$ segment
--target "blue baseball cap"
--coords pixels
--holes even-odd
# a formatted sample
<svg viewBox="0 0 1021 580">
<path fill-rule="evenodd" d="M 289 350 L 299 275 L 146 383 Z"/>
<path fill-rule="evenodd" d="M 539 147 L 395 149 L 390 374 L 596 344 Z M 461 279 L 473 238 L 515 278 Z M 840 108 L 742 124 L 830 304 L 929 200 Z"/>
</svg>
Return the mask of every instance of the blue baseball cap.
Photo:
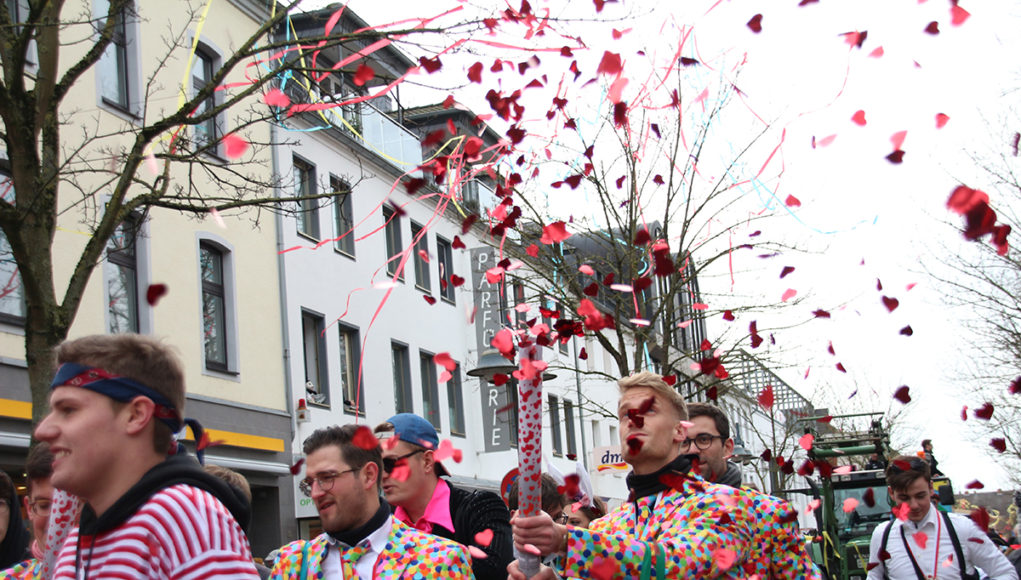
<svg viewBox="0 0 1021 580">
<path fill-rule="evenodd" d="M 393 425 L 395 435 L 402 441 L 421 446 L 427 449 L 436 450 L 439 446 L 439 438 L 436 430 L 430 422 L 423 418 L 412 413 L 400 413 L 389 418 L 387 422 Z M 439 461 L 435 462 L 436 470 L 439 475 L 450 475 Z"/>
</svg>

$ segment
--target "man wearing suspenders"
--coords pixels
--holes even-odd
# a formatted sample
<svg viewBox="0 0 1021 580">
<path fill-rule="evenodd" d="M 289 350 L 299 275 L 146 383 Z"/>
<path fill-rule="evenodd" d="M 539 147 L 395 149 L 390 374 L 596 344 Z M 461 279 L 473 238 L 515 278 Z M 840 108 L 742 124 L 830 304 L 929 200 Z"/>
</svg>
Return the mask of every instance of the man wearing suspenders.
<svg viewBox="0 0 1021 580">
<path fill-rule="evenodd" d="M 895 504 L 893 511 L 897 517 L 887 524 L 877 526 L 871 540 L 867 579 L 918 580 L 941 578 L 949 580 L 978 580 L 979 576 L 976 567 L 981 569 L 989 579 L 1019 580 L 1014 568 L 980 528 L 969 517 L 935 510 L 932 503 L 933 488 L 928 463 L 918 457 L 898 456 L 891 461 L 886 473 L 889 493 Z"/>
</svg>

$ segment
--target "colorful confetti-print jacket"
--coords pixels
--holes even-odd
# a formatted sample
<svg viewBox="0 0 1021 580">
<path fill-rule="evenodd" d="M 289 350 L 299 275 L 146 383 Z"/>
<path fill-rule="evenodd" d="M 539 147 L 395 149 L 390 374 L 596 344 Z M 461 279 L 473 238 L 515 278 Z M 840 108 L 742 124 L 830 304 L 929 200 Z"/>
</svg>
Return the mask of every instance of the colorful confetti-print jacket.
<svg viewBox="0 0 1021 580">
<path fill-rule="evenodd" d="M 39 580 L 43 578 L 42 573 L 42 561 L 33 558 L 22 562 L 9 569 L 0 572 L 0 580 Z"/>
<path fill-rule="evenodd" d="M 626 503 L 606 516 L 592 522 L 589 529 L 569 527 L 567 554 L 563 560 L 562 575 L 571 578 L 639 578 L 645 550 L 652 549 L 651 578 L 657 578 L 655 560 L 658 556 L 657 543 L 665 555 L 665 578 L 745 578 L 820 579 L 820 573 L 810 560 L 794 518 L 796 512 L 783 500 L 754 491 L 707 483 L 696 475 L 677 476 L 673 487 Z"/>
<path fill-rule="evenodd" d="M 392 527 L 384 550 L 377 559 L 373 571 L 373 578 L 382 580 L 399 579 L 473 579 L 470 559 L 464 547 L 456 543 L 412 528 L 392 518 Z M 324 580 L 322 565 L 328 549 L 327 534 L 323 533 L 309 542 L 299 540 L 288 544 L 282 548 L 269 580 Z M 307 556 L 309 560 L 305 578 L 298 578 L 302 567 L 303 548 L 308 544 Z M 351 579 L 359 578 L 349 564 L 343 563 L 344 578 Z"/>
</svg>

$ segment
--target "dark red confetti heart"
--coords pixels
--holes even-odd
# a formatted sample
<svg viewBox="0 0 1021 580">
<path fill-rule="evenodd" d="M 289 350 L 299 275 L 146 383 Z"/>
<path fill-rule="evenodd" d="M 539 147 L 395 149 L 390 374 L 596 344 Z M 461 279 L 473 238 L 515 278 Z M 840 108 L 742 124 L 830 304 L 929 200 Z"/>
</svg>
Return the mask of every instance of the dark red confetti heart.
<svg viewBox="0 0 1021 580">
<path fill-rule="evenodd" d="M 747 25 L 749 29 L 756 33 L 760 33 L 762 29 L 761 23 L 762 21 L 762 14 L 757 14 L 748 21 Z"/>
<path fill-rule="evenodd" d="M 151 306 L 155 306 L 163 296 L 167 294 L 168 288 L 165 284 L 160 283 L 149 285 L 146 292 L 146 297 L 147 303 Z"/>
<path fill-rule="evenodd" d="M 895 391 L 894 398 L 903 404 L 908 404 L 911 400 L 909 393 L 909 386 L 901 386 Z"/>
</svg>

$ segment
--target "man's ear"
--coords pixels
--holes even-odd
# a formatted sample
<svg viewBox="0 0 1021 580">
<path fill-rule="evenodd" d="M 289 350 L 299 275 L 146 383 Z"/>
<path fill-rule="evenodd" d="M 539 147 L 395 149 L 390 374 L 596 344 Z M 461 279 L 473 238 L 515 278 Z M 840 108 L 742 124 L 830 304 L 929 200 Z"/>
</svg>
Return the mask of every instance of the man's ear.
<svg viewBox="0 0 1021 580">
<path fill-rule="evenodd" d="M 687 437 L 687 431 L 685 425 L 685 421 L 678 421 L 674 429 L 672 438 L 674 443 L 680 443 L 684 441 Z"/>
<path fill-rule="evenodd" d="M 430 449 L 426 449 L 423 453 L 424 471 L 427 473 L 435 473 L 435 464 L 434 451 Z"/>
<path fill-rule="evenodd" d="M 724 454 L 725 457 L 729 457 L 733 455 L 734 446 L 734 442 L 732 438 L 728 438 L 723 442 Z"/>
<path fill-rule="evenodd" d="M 154 418 L 155 410 L 155 403 L 147 397 L 143 396 L 137 396 L 127 403 L 121 412 L 125 415 L 127 433 L 133 435 L 140 433 L 151 423 Z"/>
<path fill-rule="evenodd" d="M 363 480 L 362 482 L 365 489 L 376 489 L 379 484 L 379 467 L 374 461 L 370 461 L 360 470 L 359 475 Z"/>
</svg>

